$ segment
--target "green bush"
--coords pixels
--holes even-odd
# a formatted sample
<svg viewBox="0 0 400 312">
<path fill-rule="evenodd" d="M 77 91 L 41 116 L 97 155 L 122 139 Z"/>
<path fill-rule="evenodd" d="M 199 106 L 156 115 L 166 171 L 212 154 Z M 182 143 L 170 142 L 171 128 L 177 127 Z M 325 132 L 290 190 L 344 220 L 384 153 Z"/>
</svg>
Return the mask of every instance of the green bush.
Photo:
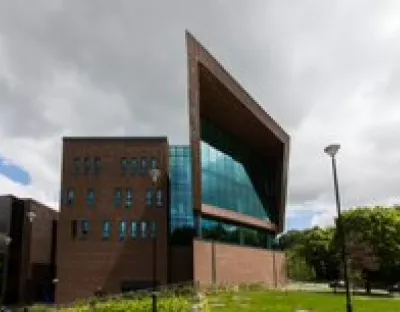
<svg viewBox="0 0 400 312">
<path fill-rule="evenodd" d="M 114 300 L 110 300 L 103 302 L 97 302 L 93 304 L 93 309 L 88 305 L 90 304 L 85 305 L 72 307 L 58 310 L 64 312 L 87 312 L 91 311 L 102 312 L 125 312 L 123 311 L 132 312 L 144 312 L 151 311 L 152 306 L 152 302 L 151 298 L 147 297 L 147 298 L 126 299 Z M 191 305 L 188 299 L 181 297 L 173 296 L 171 297 L 162 297 L 157 300 L 158 304 L 157 305 L 159 312 L 184 312 L 191 311 Z"/>
</svg>

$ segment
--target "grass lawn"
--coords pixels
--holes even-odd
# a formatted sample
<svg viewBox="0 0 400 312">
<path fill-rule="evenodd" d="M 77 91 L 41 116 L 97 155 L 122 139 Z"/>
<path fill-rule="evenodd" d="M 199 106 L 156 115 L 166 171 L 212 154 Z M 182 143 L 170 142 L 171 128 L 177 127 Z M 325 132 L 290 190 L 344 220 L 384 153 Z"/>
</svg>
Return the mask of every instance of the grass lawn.
<svg viewBox="0 0 400 312">
<path fill-rule="evenodd" d="M 256 292 L 225 293 L 209 296 L 209 308 L 210 312 L 220 311 L 223 312 L 249 311 L 294 312 L 301 310 L 306 310 L 314 312 L 345 312 L 345 298 L 344 294 L 319 293 L 299 292 L 268 292 L 262 291 Z M 400 311 L 400 300 L 388 298 L 364 297 L 359 296 L 353 297 L 353 308 L 354 312 L 396 312 Z"/>
</svg>

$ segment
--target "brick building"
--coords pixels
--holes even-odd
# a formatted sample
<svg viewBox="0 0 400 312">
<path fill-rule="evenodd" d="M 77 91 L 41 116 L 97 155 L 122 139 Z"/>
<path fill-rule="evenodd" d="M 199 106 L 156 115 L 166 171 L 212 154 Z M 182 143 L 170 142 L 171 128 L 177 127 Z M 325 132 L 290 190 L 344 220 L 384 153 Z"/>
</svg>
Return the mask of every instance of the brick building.
<svg viewBox="0 0 400 312">
<path fill-rule="evenodd" d="M 62 197 L 58 235 L 57 275 L 58 279 L 56 301 L 65 302 L 92 295 L 100 288 L 108 294 L 152 286 L 155 280 L 157 284 L 194 281 L 204 285 L 216 283 L 262 283 L 277 287 L 286 282 L 284 255 L 274 249 L 274 239 L 284 228 L 289 147 L 289 137 L 280 127 L 191 35 L 187 34 L 190 139 L 188 145 L 170 146 L 166 138 L 63 138 Z M 151 169 L 160 169 L 160 178 L 155 184 L 150 177 Z"/>
<path fill-rule="evenodd" d="M 31 199 L 22 199 L 9 195 L 0 196 L 0 232 L 3 239 L 0 245 L 1 253 L 1 295 L 4 304 L 11 305 L 17 305 L 35 302 L 51 302 L 54 298 L 55 259 L 56 245 L 55 241 L 58 212 L 46 206 Z"/>
<path fill-rule="evenodd" d="M 116 293 L 127 290 L 153 286 L 153 251 L 157 254 L 156 282 L 165 284 L 167 280 L 166 263 L 167 259 L 168 215 L 168 143 L 166 138 L 142 138 L 64 138 L 63 145 L 62 188 L 62 200 L 59 220 L 57 266 L 58 270 L 57 301 L 64 302 L 79 298 L 91 296 L 100 288 L 109 293 Z M 149 171 L 158 168 L 162 174 L 155 185 L 152 180 Z M 156 234 L 156 250 L 153 249 L 153 238 Z"/>
</svg>

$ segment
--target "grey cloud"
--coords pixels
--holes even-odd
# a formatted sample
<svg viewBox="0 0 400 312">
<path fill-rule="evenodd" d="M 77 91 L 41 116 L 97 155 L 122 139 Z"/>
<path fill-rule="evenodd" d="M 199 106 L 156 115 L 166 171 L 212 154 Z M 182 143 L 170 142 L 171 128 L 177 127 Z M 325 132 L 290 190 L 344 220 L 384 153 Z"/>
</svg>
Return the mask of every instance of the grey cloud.
<svg viewBox="0 0 400 312">
<path fill-rule="evenodd" d="M 324 145 L 337 140 L 343 143 L 339 168 L 344 205 L 349 206 L 374 200 L 378 201 L 396 196 L 396 186 L 400 182 L 393 171 L 400 161 L 399 149 L 392 142 L 398 139 L 396 129 L 396 105 L 400 97 L 397 86 L 399 78 L 400 31 L 387 23 L 389 12 L 399 12 L 395 2 L 337 1 L 333 2 L 311 1 L 255 1 L 232 4 L 224 1 L 145 1 L 95 1 L 36 1 L 34 5 L 17 0 L 10 2 L 0 1 L 0 46 L 6 53 L 8 66 L 20 82 L 13 91 L 0 81 L 0 107 L 5 113 L 0 116 L 0 134 L 9 140 L 16 137 L 34 140 L 42 137 L 58 147 L 61 134 L 91 134 L 168 135 L 172 143 L 188 142 L 188 129 L 186 81 L 185 29 L 189 29 L 253 96 L 293 137 L 289 180 L 291 205 L 319 207 L 333 203 L 330 164 L 322 152 Z M 57 168 L 59 153 L 55 151 L 42 157 L 53 168 Z M 368 146 L 368 156 L 359 151 Z M 387 115 L 394 116 L 389 124 Z M 388 155 L 381 159 L 385 149 Z"/>
</svg>

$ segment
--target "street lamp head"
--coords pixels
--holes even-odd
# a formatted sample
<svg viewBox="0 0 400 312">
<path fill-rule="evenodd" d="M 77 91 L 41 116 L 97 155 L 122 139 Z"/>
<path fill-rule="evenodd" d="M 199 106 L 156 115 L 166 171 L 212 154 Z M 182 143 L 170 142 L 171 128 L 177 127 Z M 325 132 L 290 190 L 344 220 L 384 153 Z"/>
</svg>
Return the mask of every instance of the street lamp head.
<svg viewBox="0 0 400 312">
<path fill-rule="evenodd" d="M 36 213 L 33 211 L 29 211 L 27 214 L 27 216 L 30 222 L 32 223 L 36 217 Z"/>
<path fill-rule="evenodd" d="M 340 148 L 340 144 L 332 144 L 330 145 L 326 147 L 325 146 L 324 152 L 330 156 L 333 157 L 336 155 Z"/>
<path fill-rule="evenodd" d="M 4 242 L 7 247 L 11 242 L 12 241 L 11 237 L 7 236 L 4 237 Z"/>
<path fill-rule="evenodd" d="M 149 173 L 154 184 L 156 184 L 157 183 L 159 178 L 161 174 L 161 170 L 159 169 L 151 169 Z"/>
</svg>

